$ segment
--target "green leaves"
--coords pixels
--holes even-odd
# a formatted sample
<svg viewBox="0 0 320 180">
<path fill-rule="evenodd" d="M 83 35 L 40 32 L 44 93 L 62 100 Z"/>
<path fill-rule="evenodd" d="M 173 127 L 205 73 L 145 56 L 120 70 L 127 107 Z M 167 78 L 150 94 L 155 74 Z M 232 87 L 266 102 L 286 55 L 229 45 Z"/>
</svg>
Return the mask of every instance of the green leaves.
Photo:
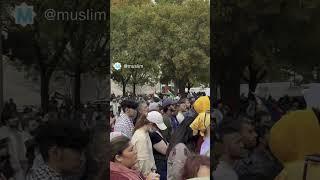
<svg viewBox="0 0 320 180">
<path fill-rule="evenodd" d="M 160 2 L 159 4 L 152 6 L 148 4 L 140 6 L 124 6 L 112 8 L 111 15 L 111 45 L 112 63 L 119 62 L 123 64 L 144 64 L 144 69 L 132 70 L 122 69 L 121 73 L 124 79 L 129 78 L 126 76 L 132 76 L 131 83 L 142 85 L 155 81 L 159 78 L 161 69 L 161 79 L 167 82 L 174 80 L 182 81 L 185 83 L 193 81 L 208 82 L 209 76 L 209 52 L 210 48 L 209 39 L 210 32 L 209 25 L 210 21 L 209 10 L 209 1 L 200 1 L 192 0 L 181 4 L 172 2 Z M 124 52 L 126 52 L 127 56 L 123 56 Z"/>
</svg>

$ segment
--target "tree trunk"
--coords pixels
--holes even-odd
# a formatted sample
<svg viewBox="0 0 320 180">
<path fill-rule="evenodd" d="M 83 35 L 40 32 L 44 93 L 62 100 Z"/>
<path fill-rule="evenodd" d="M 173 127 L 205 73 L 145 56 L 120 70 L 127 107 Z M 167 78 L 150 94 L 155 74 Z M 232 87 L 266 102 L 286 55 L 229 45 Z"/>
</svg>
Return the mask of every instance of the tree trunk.
<svg viewBox="0 0 320 180">
<path fill-rule="evenodd" d="M 179 94 L 183 96 L 185 94 L 185 90 L 186 84 L 184 81 L 180 80 L 178 82 L 178 88 Z"/>
<path fill-rule="evenodd" d="M 174 89 L 173 89 L 175 94 L 177 94 L 179 91 L 179 80 L 175 80 L 174 83 Z"/>
<path fill-rule="evenodd" d="M 122 84 L 123 97 L 124 96 L 126 96 L 126 83 L 123 79 Z"/>
<path fill-rule="evenodd" d="M 40 72 L 41 86 L 41 106 L 44 113 L 46 113 L 48 112 L 49 100 L 49 89 L 51 73 L 47 73 L 47 72 L 46 68 L 42 68 Z"/>
<path fill-rule="evenodd" d="M 133 83 L 133 94 L 135 97 L 136 93 L 136 83 Z"/>
<path fill-rule="evenodd" d="M 187 85 L 188 93 L 190 93 L 190 88 L 191 90 L 192 85 L 193 84 L 189 83 Z"/>
<path fill-rule="evenodd" d="M 212 89 L 210 89 L 211 92 L 210 93 L 214 100 L 217 100 L 218 98 L 218 86 L 216 82 L 214 81 L 212 85 L 211 86 Z"/>
<path fill-rule="evenodd" d="M 242 69 L 243 69 L 240 63 L 241 62 L 235 62 L 236 57 L 232 56 L 226 57 L 221 56 L 223 57 L 219 57 L 217 64 L 218 68 L 217 69 L 218 73 L 217 80 L 219 86 L 220 84 L 220 95 L 222 100 L 224 104 L 230 106 L 231 110 L 232 113 L 236 113 L 239 112 L 240 108 L 240 81 Z M 235 63 L 231 65 L 227 62 L 233 62 Z M 239 61 L 243 61 L 240 58 Z"/>
<path fill-rule="evenodd" d="M 217 100 L 219 98 L 218 95 L 219 76 L 220 75 L 218 66 L 216 65 L 218 64 L 216 60 L 212 61 L 211 60 L 212 66 L 210 63 L 211 68 L 210 73 L 211 73 L 210 84 L 211 82 L 210 87 L 211 94 L 210 92 L 210 95 L 214 98 L 212 99 Z M 211 36 L 212 40 L 211 42 L 214 41 L 212 37 Z M 211 47 L 212 52 L 213 51 L 213 47 Z"/>
<path fill-rule="evenodd" d="M 254 93 L 257 87 L 258 83 L 255 79 L 250 79 L 249 84 L 249 91 L 250 91 Z"/>
<path fill-rule="evenodd" d="M 259 68 L 255 68 L 251 66 L 253 65 L 249 65 L 249 80 L 248 78 L 249 91 L 253 92 L 253 93 L 255 92 L 257 87 L 259 83 L 260 82 L 264 79 L 267 73 L 267 71 L 263 69 L 258 67 Z"/>
<path fill-rule="evenodd" d="M 229 71 L 230 76 L 227 78 L 225 80 L 221 85 L 221 97 L 224 103 L 225 104 L 230 106 L 232 112 L 238 112 L 240 108 L 240 75 L 239 70 L 234 69 L 234 71 Z"/>
<path fill-rule="evenodd" d="M 73 97 L 74 103 L 73 103 L 76 110 L 79 110 L 81 103 L 81 70 L 79 65 L 78 64 L 75 68 L 75 76 L 73 90 Z"/>
</svg>

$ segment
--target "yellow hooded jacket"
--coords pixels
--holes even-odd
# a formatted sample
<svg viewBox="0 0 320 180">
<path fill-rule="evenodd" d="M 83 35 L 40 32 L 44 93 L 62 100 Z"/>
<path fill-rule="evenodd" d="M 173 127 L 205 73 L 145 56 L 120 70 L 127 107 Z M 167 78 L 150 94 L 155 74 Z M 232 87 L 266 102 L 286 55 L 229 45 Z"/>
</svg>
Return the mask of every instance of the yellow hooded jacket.
<svg viewBox="0 0 320 180">
<path fill-rule="evenodd" d="M 282 163 L 284 167 L 283 171 L 281 172 L 275 180 L 303 180 L 305 158 L 307 155 L 320 154 L 320 143 L 318 142 L 320 139 L 320 126 L 316 115 L 313 110 L 301 110 L 297 111 L 291 112 L 284 116 L 275 124 L 271 130 L 270 135 L 270 148 L 273 153 Z M 306 180 L 320 180 L 320 163 L 310 163 L 308 166 L 307 176 Z"/>
<path fill-rule="evenodd" d="M 194 104 L 194 108 L 198 115 L 194 120 L 190 126 L 193 131 L 194 136 L 195 135 L 199 133 L 197 132 L 200 131 L 200 135 L 203 136 L 206 130 L 206 129 L 210 127 L 210 113 L 208 112 L 210 109 L 210 101 L 208 96 L 202 96 L 197 99 Z"/>
</svg>

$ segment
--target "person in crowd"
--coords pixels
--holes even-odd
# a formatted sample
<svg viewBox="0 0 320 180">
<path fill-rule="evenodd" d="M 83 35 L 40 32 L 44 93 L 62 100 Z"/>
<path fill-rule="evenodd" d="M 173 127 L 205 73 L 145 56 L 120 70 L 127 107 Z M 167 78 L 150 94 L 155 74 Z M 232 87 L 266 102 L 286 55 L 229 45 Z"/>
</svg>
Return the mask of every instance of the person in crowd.
<svg viewBox="0 0 320 180">
<path fill-rule="evenodd" d="M 203 126 L 205 125 L 204 122 L 208 122 L 208 119 L 210 119 L 210 100 L 208 96 L 201 96 L 195 101 L 194 106 L 195 110 L 197 114 L 197 117 L 192 119 L 195 121 L 193 123 L 199 122 L 196 124 L 199 124 L 197 128 L 199 129 L 192 128 L 194 129 L 194 133 L 196 133 L 195 130 L 200 131 L 200 135 L 197 144 L 195 152 L 200 153 L 201 147 L 204 141 L 204 139 L 203 137 L 206 132 L 206 128 L 208 128 L 208 126 Z M 200 123 L 202 122 L 203 124 Z"/>
<path fill-rule="evenodd" d="M 113 138 L 110 143 L 111 151 L 110 172 L 110 179 L 115 180 L 152 180 L 156 178 L 159 178 L 159 174 L 154 173 L 152 172 L 145 176 L 142 173 L 135 169 L 135 165 L 138 160 L 137 157 L 137 152 L 134 148 L 134 146 L 130 141 L 130 139 L 125 136 L 119 136 L 114 138 Z"/>
<path fill-rule="evenodd" d="M 153 123 L 147 119 L 154 118 L 156 117 L 151 116 L 148 114 L 147 116 L 143 116 L 138 120 L 134 129 L 134 133 L 132 137 L 131 142 L 133 145 L 136 152 L 137 150 L 137 158 L 138 160 L 136 166 L 138 170 L 142 172 L 144 176 L 148 175 L 152 171 L 156 170 L 155 160 L 154 160 L 152 143 L 150 138 L 149 133 L 154 131 L 154 123 Z"/>
<path fill-rule="evenodd" d="M 0 139 L 0 180 L 6 180 L 13 179 L 14 177 L 14 173 L 15 173 L 13 168 L 12 167 L 10 159 L 9 148 L 9 138 L 2 138 L 4 139 Z"/>
<path fill-rule="evenodd" d="M 191 103 L 189 99 L 187 98 L 185 99 L 186 111 L 189 111 L 191 107 Z"/>
<path fill-rule="evenodd" d="M 218 164 L 215 171 L 213 173 L 213 178 L 216 180 L 238 180 L 238 176 L 234 168 L 234 164 L 235 164 L 237 160 L 241 159 L 241 153 L 244 146 L 242 142 L 242 138 L 240 132 L 239 133 L 240 125 L 233 118 L 229 117 L 225 117 L 223 121 L 223 122 L 219 128 L 219 133 L 221 137 L 222 141 L 222 147 L 223 151 Z"/>
<path fill-rule="evenodd" d="M 307 109 L 291 112 L 283 116 L 272 128 L 270 134 L 270 147 L 271 151 L 277 158 L 281 162 L 284 167 L 282 171 L 278 175 L 274 180 L 318 180 L 320 176 L 320 144 L 316 142 L 320 137 L 320 128 L 319 124 L 320 116 L 320 111 L 317 109 L 313 109 L 311 107 Z"/>
<path fill-rule="evenodd" d="M 120 107 L 119 103 L 118 103 L 116 98 L 114 97 L 111 102 L 110 105 L 112 109 L 113 113 L 114 116 L 117 117 L 119 116 L 118 112 L 118 108 Z"/>
<path fill-rule="evenodd" d="M 28 160 L 28 169 L 30 169 L 31 167 L 35 167 L 40 164 L 38 164 L 38 159 L 39 159 L 41 155 L 35 141 L 35 138 L 37 134 L 40 124 L 40 119 L 36 119 L 30 119 L 28 122 L 28 133 L 27 131 L 28 140 L 27 138 L 25 142 L 26 152 L 26 156 Z M 41 159 L 42 161 L 42 156 Z M 36 158 L 37 156 L 37 160 Z"/>
<path fill-rule="evenodd" d="M 198 115 L 190 126 L 193 130 L 194 131 L 194 135 L 198 134 L 198 130 L 199 131 L 201 136 L 204 137 L 204 141 L 202 143 L 200 151 L 200 155 L 205 155 L 209 157 L 210 157 L 210 133 L 211 129 L 210 122 L 210 113 L 208 112 L 203 112 Z"/>
<path fill-rule="evenodd" d="M 14 113 L 17 112 L 17 105 L 16 104 L 12 98 L 9 99 L 9 104 L 8 104 L 10 112 Z"/>
<path fill-rule="evenodd" d="M 179 122 L 177 118 L 178 112 L 178 107 L 179 107 L 177 103 L 177 100 L 172 101 L 174 102 L 174 106 L 173 104 L 172 108 L 173 106 L 172 110 L 171 125 L 172 123 L 173 131 L 174 131 L 178 128 L 180 123 Z"/>
<path fill-rule="evenodd" d="M 176 118 L 178 121 L 180 125 L 181 123 L 184 119 L 185 117 L 184 118 L 184 114 L 187 110 L 187 107 L 185 101 L 186 103 L 186 99 L 180 99 L 178 103 L 177 104 L 178 108 L 177 106 L 177 113 Z"/>
<path fill-rule="evenodd" d="M 216 103 L 215 104 L 213 108 L 213 115 L 216 120 L 216 124 L 217 122 L 216 126 L 219 127 L 219 126 L 222 121 L 224 117 L 222 109 L 223 109 L 223 105 L 221 100 Z"/>
<path fill-rule="evenodd" d="M 37 180 L 52 179 L 61 180 L 79 175 L 81 170 L 81 157 L 84 150 L 88 144 L 88 137 L 87 133 L 82 132 L 80 128 L 73 127 L 73 125 L 65 123 L 59 122 L 50 123 L 40 127 L 39 132 L 36 138 L 41 154 L 45 163 L 37 168 L 30 170 L 27 176 L 27 180 Z"/>
<path fill-rule="evenodd" d="M 165 139 L 169 142 L 170 142 L 171 136 L 173 132 L 173 128 L 171 122 L 172 115 L 172 111 L 174 111 L 174 106 L 173 108 L 174 103 L 173 101 L 169 99 L 165 99 L 162 104 L 163 113 L 163 120 L 167 128 L 166 130 L 162 131 L 162 133 Z"/>
<path fill-rule="evenodd" d="M 181 171 L 187 158 L 190 154 L 195 153 L 200 139 L 199 135 L 194 135 L 194 132 L 190 126 L 196 118 L 198 114 L 193 114 L 195 116 L 186 118 L 179 126 L 179 127 L 173 134 L 167 152 L 167 180 L 181 179 Z M 198 98 L 194 104 L 194 108 L 197 113 L 205 112 L 210 109 L 210 99 L 206 96 Z M 200 146 L 199 149 L 200 151 Z"/>
<path fill-rule="evenodd" d="M 134 125 L 133 121 L 137 114 L 136 108 L 137 110 L 138 105 L 136 102 L 129 100 L 125 100 L 121 103 L 121 107 L 123 111 L 120 116 L 116 121 L 114 128 L 114 131 L 120 132 L 127 136 L 127 137 L 131 138 L 133 134 L 134 126 Z"/>
<path fill-rule="evenodd" d="M 114 130 L 115 123 L 116 121 L 116 117 L 114 115 L 112 109 L 110 112 L 110 128 L 111 130 L 109 131 L 113 132 Z"/>
<path fill-rule="evenodd" d="M 137 114 L 137 116 L 136 116 L 134 124 L 135 124 L 138 119 L 140 119 L 140 117 L 145 116 L 148 114 L 149 110 L 149 108 L 146 102 L 142 101 L 140 102 L 139 103 L 138 107 L 137 111 L 138 109 Z"/>
<path fill-rule="evenodd" d="M 182 180 L 185 180 L 200 177 L 206 177 L 210 179 L 210 158 L 205 156 L 197 155 L 192 155 L 188 157 L 182 170 Z"/>
<path fill-rule="evenodd" d="M 170 110 L 170 115 L 169 117 L 170 121 L 170 125 L 169 125 L 172 129 L 171 135 L 178 127 L 179 125 L 178 119 L 177 121 L 176 117 L 177 113 L 176 106 L 177 102 L 169 98 L 168 98 L 163 101 L 163 107 L 167 109 L 168 110 Z M 164 122 L 167 124 L 165 125 L 169 124 L 168 122 Z"/>
<path fill-rule="evenodd" d="M 160 175 L 160 180 L 166 180 L 167 174 L 167 165 L 166 154 L 168 146 L 168 142 L 166 140 L 163 136 L 161 132 L 162 131 L 166 129 L 167 129 L 166 125 L 164 124 L 162 115 L 158 112 L 156 111 L 152 111 L 148 113 L 147 119 L 154 124 L 153 130 L 149 133 L 153 148 L 153 153 L 155 162 L 157 169 L 157 171 Z"/>
<path fill-rule="evenodd" d="M 183 121 L 180 126 L 173 135 L 167 151 L 167 179 L 170 180 L 181 179 L 181 170 L 183 167 L 188 156 L 191 155 L 192 151 L 195 150 L 197 144 L 198 138 L 197 136 L 193 136 L 193 132 L 191 128 L 189 127 L 191 123 L 187 121 Z"/>
<path fill-rule="evenodd" d="M 249 119 L 245 117 L 239 116 L 238 120 L 240 124 L 240 132 L 245 150 L 242 159 L 238 161 L 235 165 L 235 169 L 239 177 L 239 180 L 245 180 L 249 177 L 252 172 L 254 168 L 251 166 L 258 166 L 252 163 L 256 160 L 252 159 L 254 158 L 253 153 L 257 145 L 257 134 L 254 126 L 252 120 Z"/>
<path fill-rule="evenodd" d="M 199 142 L 200 146 L 199 151 L 201 155 L 205 155 L 209 156 L 210 154 L 210 134 L 211 128 L 210 123 L 211 119 L 210 118 L 210 101 L 208 97 L 207 96 L 203 96 L 198 99 L 195 104 L 196 110 L 198 114 L 198 115 L 191 124 L 190 126 L 193 131 L 193 134 L 196 135 L 199 133 L 201 138 L 199 138 Z"/>
<path fill-rule="evenodd" d="M 196 112 L 193 105 L 192 105 L 190 109 L 186 112 L 183 114 L 185 119 L 188 119 L 196 117 L 198 113 Z"/>
<path fill-rule="evenodd" d="M 25 143 L 27 139 L 26 135 L 25 137 L 25 132 L 21 130 L 21 119 L 18 113 L 17 112 L 13 112 L 6 118 L 8 119 L 4 119 L 5 123 L 4 121 L 5 126 L 2 128 L 0 136 L 1 139 L 6 138 L 10 139 L 9 140 L 9 151 L 11 164 L 15 172 L 15 178 L 18 179 L 25 179 L 24 174 L 27 168 L 28 162 L 27 158 L 26 157 L 26 150 Z"/>
<path fill-rule="evenodd" d="M 252 163 L 251 167 L 248 168 L 252 169 L 246 174 L 242 176 L 243 179 L 249 180 L 253 180 L 257 179 L 262 180 L 274 180 L 275 177 L 280 173 L 282 169 L 282 165 L 280 163 L 274 156 L 271 152 L 269 148 L 269 132 L 272 125 L 271 126 L 266 124 L 261 124 L 261 125 L 257 127 L 258 139 L 258 144 L 256 148 L 254 150 L 252 154 Z"/>
</svg>

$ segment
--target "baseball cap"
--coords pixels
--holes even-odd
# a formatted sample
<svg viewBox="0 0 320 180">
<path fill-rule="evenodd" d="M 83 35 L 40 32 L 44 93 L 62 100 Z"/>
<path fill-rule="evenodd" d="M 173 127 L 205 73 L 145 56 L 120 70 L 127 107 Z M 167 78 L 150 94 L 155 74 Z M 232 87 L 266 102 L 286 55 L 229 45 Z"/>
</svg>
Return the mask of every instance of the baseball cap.
<svg viewBox="0 0 320 180">
<path fill-rule="evenodd" d="M 162 106 L 164 107 L 176 104 L 177 102 L 178 101 L 174 101 L 169 98 L 164 100 L 163 99 Z"/>
<path fill-rule="evenodd" d="M 164 130 L 167 129 L 167 126 L 164 124 L 162 115 L 160 115 L 162 114 L 156 111 L 152 111 L 150 112 L 149 112 L 147 116 L 147 120 L 150 122 L 155 123 L 160 130 Z"/>
</svg>

